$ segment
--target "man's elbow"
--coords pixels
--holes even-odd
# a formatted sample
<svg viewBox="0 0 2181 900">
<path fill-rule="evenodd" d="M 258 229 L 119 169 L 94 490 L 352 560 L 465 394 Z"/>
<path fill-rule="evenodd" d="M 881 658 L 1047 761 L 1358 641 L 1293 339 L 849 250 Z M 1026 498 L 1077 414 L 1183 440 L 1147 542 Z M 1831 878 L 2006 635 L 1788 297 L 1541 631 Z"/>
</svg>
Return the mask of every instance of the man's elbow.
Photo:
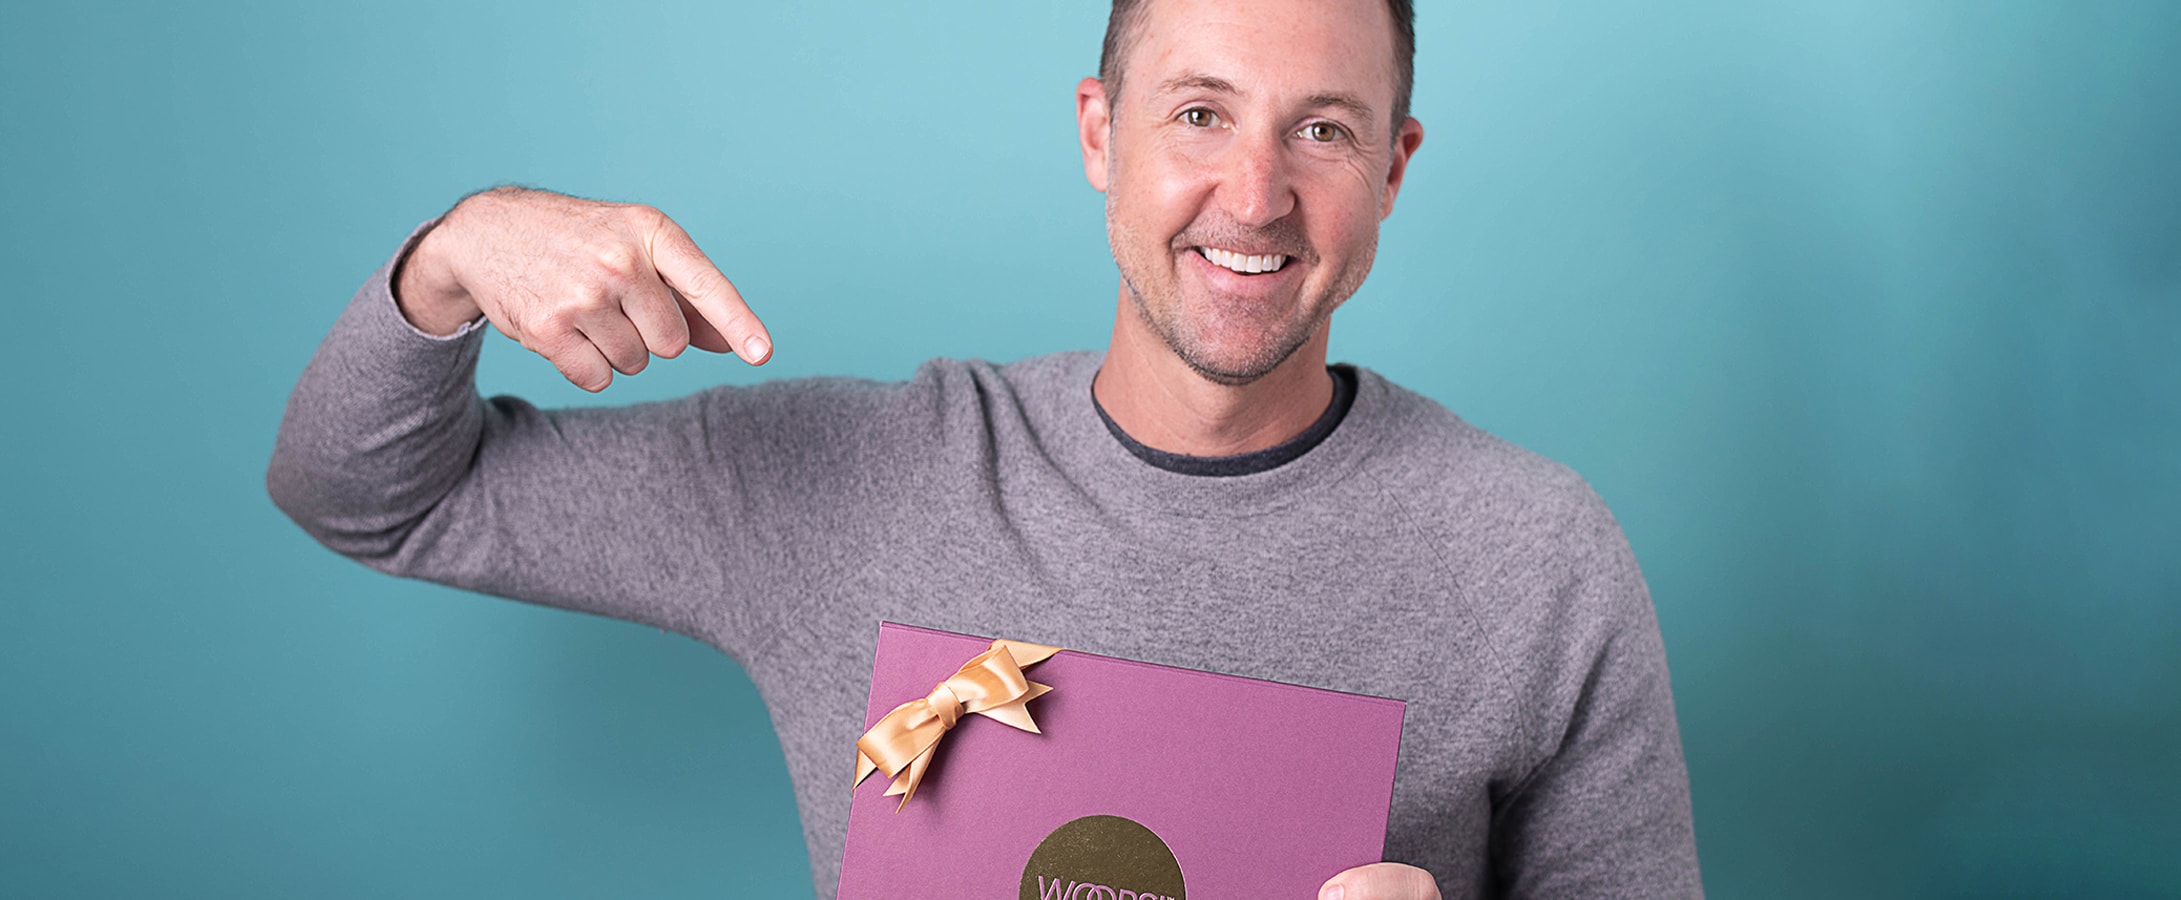
<svg viewBox="0 0 2181 900">
<path fill-rule="evenodd" d="M 390 570 L 416 524 L 414 520 L 389 522 L 393 517 L 343 509 L 335 492 L 303 467 L 289 464 L 277 452 L 264 477 L 267 493 L 274 506 L 312 538 L 330 550 L 382 571 Z"/>
</svg>

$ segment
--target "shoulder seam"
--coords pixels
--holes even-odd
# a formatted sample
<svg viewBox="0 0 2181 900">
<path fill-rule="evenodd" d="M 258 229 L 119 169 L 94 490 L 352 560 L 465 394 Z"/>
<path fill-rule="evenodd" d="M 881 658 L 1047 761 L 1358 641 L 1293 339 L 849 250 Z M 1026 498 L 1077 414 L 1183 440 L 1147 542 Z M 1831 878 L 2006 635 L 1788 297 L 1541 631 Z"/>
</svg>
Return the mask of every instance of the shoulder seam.
<svg viewBox="0 0 2181 900">
<path fill-rule="evenodd" d="M 1453 568 L 1444 557 L 1443 543 L 1430 540 L 1430 534 L 1410 511 L 1397 494 L 1389 489 L 1376 473 L 1363 472 L 1404 527 L 1411 532 L 1419 543 L 1427 548 L 1451 594 L 1457 583 Z M 1511 699 L 1516 693 L 1511 670 L 1499 649 L 1492 641 L 1479 616 L 1470 603 L 1461 602 L 1460 612 L 1490 658 L 1491 665 L 1498 678 L 1500 690 Z M 1518 744 L 1527 753 L 1533 745 L 1528 727 L 1521 715 L 1510 715 L 1510 719 Z"/>
</svg>

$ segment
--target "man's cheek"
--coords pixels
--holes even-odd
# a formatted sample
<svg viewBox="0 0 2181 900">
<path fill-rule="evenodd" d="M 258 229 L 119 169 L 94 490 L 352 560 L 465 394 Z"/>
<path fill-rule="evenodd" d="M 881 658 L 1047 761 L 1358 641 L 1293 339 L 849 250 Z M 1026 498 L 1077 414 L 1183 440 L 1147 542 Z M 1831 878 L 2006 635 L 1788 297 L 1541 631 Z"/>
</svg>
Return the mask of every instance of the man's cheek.
<svg viewBox="0 0 2181 900">
<path fill-rule="evenodd" d="M 1177 219 L 1184 223 L 1195 218 L 1195 212 L 1218 185 L 1209 168 L 1180 160 L 1167 160 L 1145 172 L 1146 199 L 1158 209 L 1162 218 Z"/>
</svg>

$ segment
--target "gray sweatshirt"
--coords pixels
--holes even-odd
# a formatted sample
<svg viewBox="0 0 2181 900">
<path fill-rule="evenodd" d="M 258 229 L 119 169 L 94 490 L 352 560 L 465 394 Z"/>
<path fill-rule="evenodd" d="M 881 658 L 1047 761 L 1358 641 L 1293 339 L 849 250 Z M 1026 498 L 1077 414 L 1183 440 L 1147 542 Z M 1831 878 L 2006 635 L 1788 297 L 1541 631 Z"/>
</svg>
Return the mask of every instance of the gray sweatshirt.
<svg viewBox="0 0 2181 900">
<path fill-rule="evenodd" d="M 878 622 L 893 621 L 1408 701 L 1385 857 L 1431 870 L 1446 896 L 1661 897 L 1700 894 L 1686 777 L 1655 611 L 1625 539 L 1607 508 L 1573 471 L 1486 434 L 1434 403 L 1362 368 L 1349 413 L 1316 448 L 1267 472 L 1231 477 L 1177 474 L 1139 460 L 1104 426 L 1089 393 L 1100 355 L 1068 352 L 1005 365 L 934 359 L 903 383 L 813 378 L 708 390 L 679 400 L 614 408 L 541 410 L 513 397 L 480 398 L 472 379 L 483 335 L 474 327 L 444 340 L 415 331 L 392 304 L 387 264 L 370 278 L 339 318 L 292 392 L 266 480 L 275 503 L 325 546 L 388 573 L 671 629 L 714 646 L 742 664 L 765 699 L 794 783 L 818 895 L 832 897 L 846 830 L 850 750 L 860 731 Z"/>
</svg>

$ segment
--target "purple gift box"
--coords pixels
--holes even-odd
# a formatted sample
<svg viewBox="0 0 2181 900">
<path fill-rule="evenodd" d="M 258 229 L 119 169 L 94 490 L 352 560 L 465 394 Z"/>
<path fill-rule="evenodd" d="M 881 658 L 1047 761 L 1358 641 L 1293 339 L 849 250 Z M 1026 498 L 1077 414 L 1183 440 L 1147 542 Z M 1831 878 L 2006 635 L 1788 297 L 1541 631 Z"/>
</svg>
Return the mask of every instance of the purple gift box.
<svg viewBox="0 0 2181 900">
<path fill-rule="evenodd" d="M 1400 701 L 1216 674 L 1064 650 L 1025 670 L 1030 680 L 1054 688 L 1027 705 L 1042 733 L 1028 733 L 978 715 L 967 715 L 939 742 L 933 762 L 909 802 L 883 795 L 889 781 L 883 771 L 855 789 L 839 885 L 842 900 L 885 897 L 1037 898 L 1041 900 L 1134 900 L 1309 897 L 1334 873 L 1381 860 L 1404 707 Z M 879 636 L 865 729 L 905 701 L 922 698 L 992 643 L 965 635 L 885 623 Z"/>
</svg>

